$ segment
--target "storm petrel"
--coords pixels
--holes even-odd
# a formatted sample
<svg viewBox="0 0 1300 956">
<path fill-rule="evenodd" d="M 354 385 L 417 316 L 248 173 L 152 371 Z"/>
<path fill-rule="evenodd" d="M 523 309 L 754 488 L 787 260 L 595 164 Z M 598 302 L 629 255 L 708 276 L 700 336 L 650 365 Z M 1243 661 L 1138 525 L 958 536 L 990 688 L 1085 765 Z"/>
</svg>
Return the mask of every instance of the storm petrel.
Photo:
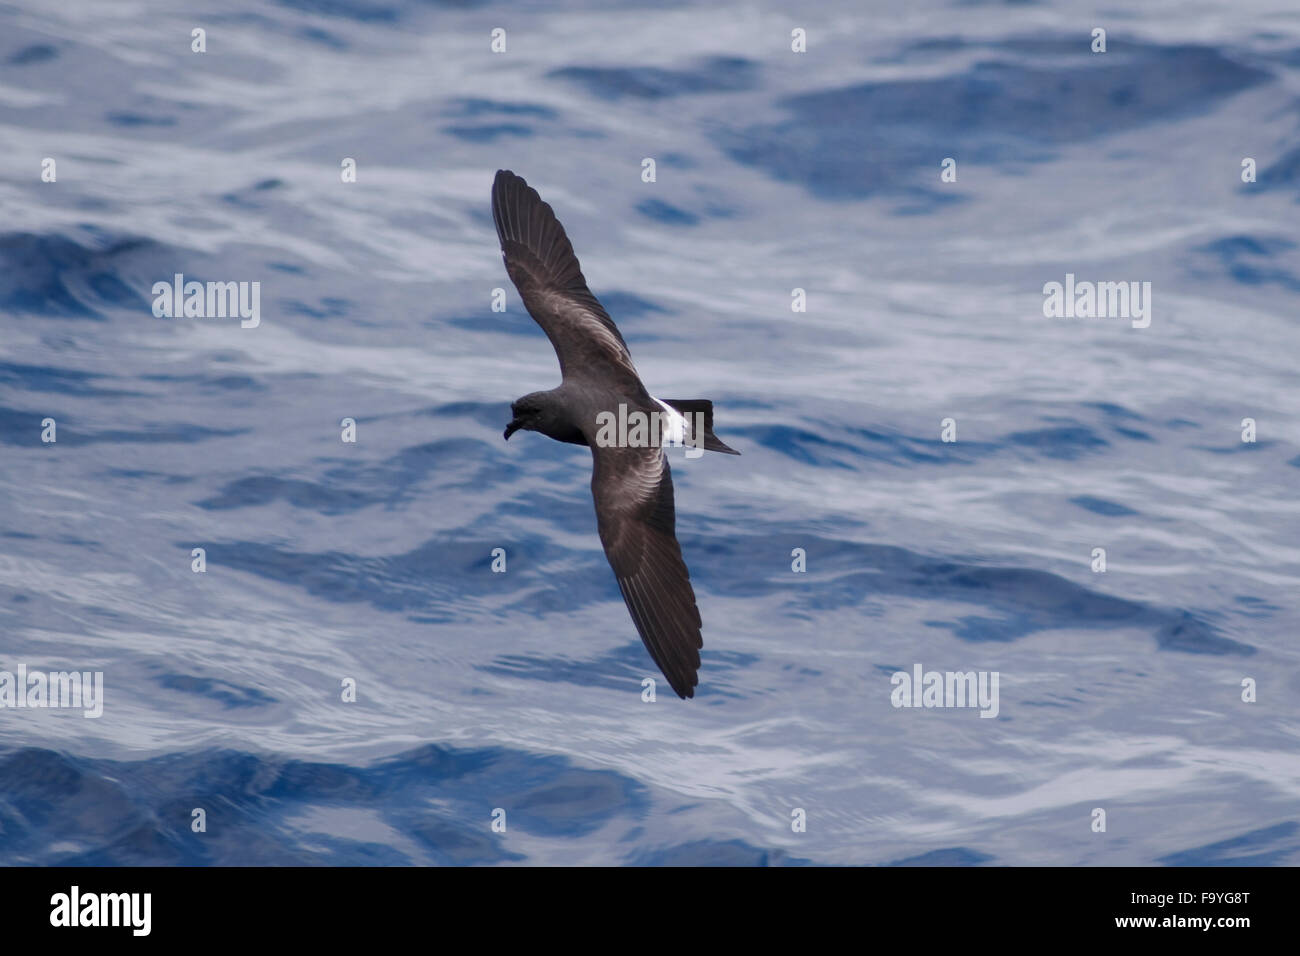
<svg viewBox="0 0 1300 956">
<path fill-rule="evenodd" d="M 512 417 L 503 437 L 520 430 L 536 431 L 560 441 L 592 447 L 593 460 L 592 490 L 601 542 L 635 626 L 652 658 L 680 698 L 693 697 L 699 676 L 702 621 L 676 536 L 673 488 L 664 445 L 685 442 L 697 448 L 739 455 L 713 435 L 710 400 L 658 400 L 649 394 L 636 372 L 626 344 L 610 316 L 589 289 L 566 233 L 550 206 L 522 178 L 509 171 L 498 171 L 493 184 L 492 208 L 506 269 L 530 315 L 547 335 L 557 355 L 563 382 L 556 388 L 527 394 L 511 404 Z M 616 417 L 634 426 L 611 442 L 612 429 L 601 431 Z M 652 423 L 644 440 L 637 440 L 636 418 Z"/>
</svg>

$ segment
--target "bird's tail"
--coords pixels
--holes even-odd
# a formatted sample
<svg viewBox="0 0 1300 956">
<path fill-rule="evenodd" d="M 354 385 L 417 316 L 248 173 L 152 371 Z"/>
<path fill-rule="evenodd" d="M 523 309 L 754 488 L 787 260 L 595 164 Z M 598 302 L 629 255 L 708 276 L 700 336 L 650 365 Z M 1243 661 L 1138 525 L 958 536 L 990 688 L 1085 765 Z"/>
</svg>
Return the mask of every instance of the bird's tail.
<svg viewBox="0 0 1300 956">
<path fill-rule="evenodd" d="M 713 433 L 713 408 L 711 400 L 678 400 L 664 399 L 664 403 L 681 413 L 688 416 L 692 423 L 696 421 L 695 414 L 702 414 L 704 423 L 704 439 L 702 447 L 706 450 L 736 455 L 741 454 L 724 443 Z"/>
</svg>

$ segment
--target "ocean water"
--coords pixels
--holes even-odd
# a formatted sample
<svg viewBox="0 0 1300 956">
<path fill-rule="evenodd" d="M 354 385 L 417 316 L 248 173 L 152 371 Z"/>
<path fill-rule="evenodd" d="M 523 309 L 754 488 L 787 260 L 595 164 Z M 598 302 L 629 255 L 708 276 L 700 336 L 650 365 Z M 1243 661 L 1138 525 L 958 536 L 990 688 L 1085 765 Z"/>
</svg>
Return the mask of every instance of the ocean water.
<svg viewBox="0 0 1300 956">
<path fill-rule="evenodd" d="M 1300 13 L 1293 0 L 993 3 L 963 2 L 634 4 L 442 3 L 417 0 L 236 0 L 213 4 L 7 1 L 0 15 L 0 670 L 103 672 L 103 712 L 0 707 L 0 864 L 1300 864 L 1300 419 Z M 674 461 L 679 535 L 705 623 L 698 697 L 642 699 L 642 679 L 659 676 L 633 629 L 595 534 L 588 451 L 524 433 L 502 442 L 511 399 L 559 381 L 553 352 L 507 281 L 492 225 L 488 190 L 498 167 L 518 171 L 552 204 L 655 395 L 715 400 L 717 434 L 744 454 Z M 155 317 L 153 283 L 186 280 L 260 282 L 260 320 Z M 892 674 L 915 669 L 998 673 L 998 709 L 894 707 Z M 1149 319 L 1044 317 L 1045 283 L 1150 282 Z"/>
</svg>

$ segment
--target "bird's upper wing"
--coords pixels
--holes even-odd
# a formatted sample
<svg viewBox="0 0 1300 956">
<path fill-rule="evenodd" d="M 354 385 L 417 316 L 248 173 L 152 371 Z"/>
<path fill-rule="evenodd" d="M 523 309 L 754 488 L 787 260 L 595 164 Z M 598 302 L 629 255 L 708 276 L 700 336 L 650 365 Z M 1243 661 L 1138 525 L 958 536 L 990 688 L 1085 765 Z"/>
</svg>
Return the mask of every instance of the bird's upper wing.
<svg viewBox="0 0 1300 956">
<path fill-rule="evenodd" d="M 634 384 L 633 395 L 643 390 L 627 347 L 614 322 L 588 288 L 573 248 L 554 212 L 522 178 L 507 170 L 498 171 L 493 184 L 492 207 L 506 268 L 527 309 L 552 342 L 564 377 L 597 377 L 610 386 Z"/>
<path fill-rule="evenodd" d="M 675 532 L 673 488 L 667 458 L 659 447 L 593 447 L 593 491 L 600 539 L 634 622 L 648 651 L 679 697 L 693 697 L 700 665 L 701 619 Z"/>
</svg>

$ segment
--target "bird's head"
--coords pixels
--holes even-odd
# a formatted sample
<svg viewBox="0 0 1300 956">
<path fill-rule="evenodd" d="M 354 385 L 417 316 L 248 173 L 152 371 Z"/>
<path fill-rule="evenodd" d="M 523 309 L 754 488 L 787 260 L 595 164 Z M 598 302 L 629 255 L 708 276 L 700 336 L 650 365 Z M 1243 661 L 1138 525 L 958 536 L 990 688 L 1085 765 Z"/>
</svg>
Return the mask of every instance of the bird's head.
<svg viewBox="0 0 1300 956">
<path fill-rule="evenodd" d="M 519 430 L 539 430 L 544 406 L 542 400 L 538 397 L 539 393 L 531 393 L 518 399 L 511 404 L 512 420 L 506 427 L 504 433 L 504 437 L 507 441 L 513 433 Z"/>
</svg>

